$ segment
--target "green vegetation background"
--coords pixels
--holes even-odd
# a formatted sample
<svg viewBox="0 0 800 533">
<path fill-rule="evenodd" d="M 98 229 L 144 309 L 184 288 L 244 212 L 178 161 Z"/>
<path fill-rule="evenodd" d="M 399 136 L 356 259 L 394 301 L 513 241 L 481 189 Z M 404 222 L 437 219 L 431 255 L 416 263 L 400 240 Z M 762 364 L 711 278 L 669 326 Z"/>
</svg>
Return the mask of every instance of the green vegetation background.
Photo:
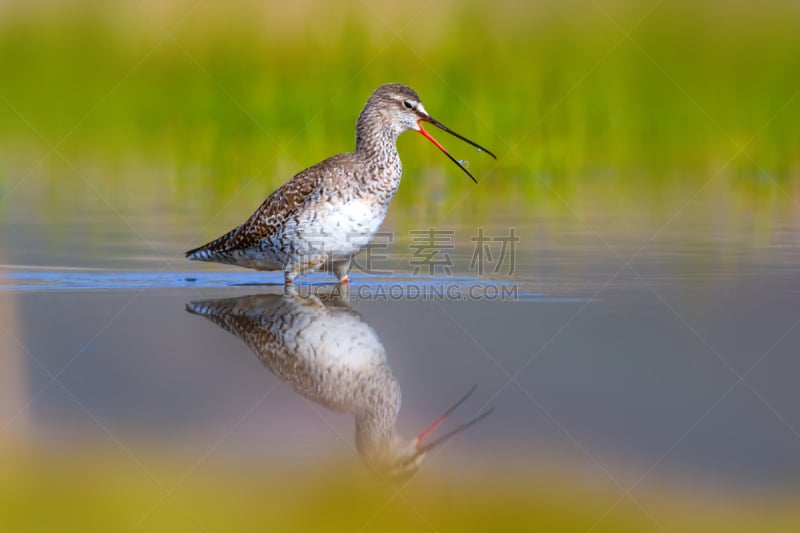
<svg viewBox="0 0 800 533">
<path fill-rule="evenodd" d="M 530 192 L 543 184 L 573 183 L 592 175 L 636 177 L 652 182 L 675 177 L 697 181 L 719 172 L 756 183 L 794 181 L 800 174 L 800 40 L 798 3 L 789 1 L 759 3 L 708 1 L 432 2 L 208 2 L 42 2 L 0 7 L 0 159 L 1 183 L 10 188 L 18 177 L 13 173 L 47 156 L 50 164 L 63 166 L 66 161 L 109 168 L 98 179 L 114 187 L 135 188 L 151 181 L 176 195 L 198 194 L 210 203 L 254 178 L 270 189 L 325 156 L 352 148 L 354 119 L 373 88 L 387 81 L 404 81 L 417 89 L 433 116 L 496 151 L 501 160 L 495 165 L 455 139 L 438 135 L 458 157 L 469 159 L 476 174 L 492 183 L 478 194 Z M 425 192 L 426 170 L 454 171 L 436 150 L 408 134 L 401 139 L 407 181 L 416 184 L 401 191 L 401 202 L 411 202 Z M 466 186 L 462 176 L 447 178 L 444 188 Z M 145 171 L 130 171 L 135 160 Z"/>
</svg>

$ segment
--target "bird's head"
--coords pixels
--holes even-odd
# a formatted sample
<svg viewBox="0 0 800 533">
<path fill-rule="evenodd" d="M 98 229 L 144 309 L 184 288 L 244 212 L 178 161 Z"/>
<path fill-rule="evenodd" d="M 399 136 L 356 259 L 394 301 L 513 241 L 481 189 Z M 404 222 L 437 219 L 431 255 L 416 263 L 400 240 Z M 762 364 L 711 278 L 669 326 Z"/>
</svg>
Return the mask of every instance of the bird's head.
<svg viewBox="0 0 800 533">
<path fill-rule="evenodd" d="M 398 83 L 391 83 L 379 86 L 370 97 L 362 113 L 376 113 L 381 117 L 381 121 L 389 126 L 395 135 L 411 130 L 417 131 L 429 140 L 470 177 L 473 181 L 477 183 L 476 179 L 466 168 L 462 162 L 456 159 L 437 141 L 424 129 L 423 123 L 428 123 L 433 125 L 486 153 L 496 159 L 495 155 L 483 147 L 448 128 L 438 121 L 432 118 L 423 105 L 418 94 L 411 88 L 406 85 Z"/>
<path fill-rule="evenodd" d="M 390 440 L 364 456 L 368 466 L 387 479 L 394 482 L 404 481 L 414 475 L 429 452 L 463 431 L 475 424 L 493 412 L 493 407 L 480 413 L 471 419 L 439 437 L 429 441 L 428 439 L 443 422 L 457 409 L 461 406 L 472 393 L 476 390 L 477 386 L 473 386 L 467 393 L 432 423 L 411 440 L 394 434 Z"/>
</svg>

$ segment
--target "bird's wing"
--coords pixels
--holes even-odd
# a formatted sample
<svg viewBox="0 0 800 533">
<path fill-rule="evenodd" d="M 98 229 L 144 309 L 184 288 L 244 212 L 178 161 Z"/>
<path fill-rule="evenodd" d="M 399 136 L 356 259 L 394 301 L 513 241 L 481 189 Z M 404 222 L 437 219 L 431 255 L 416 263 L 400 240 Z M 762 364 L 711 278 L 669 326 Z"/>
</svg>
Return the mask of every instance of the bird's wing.
<svg viewBox="0 0 800 533">
<path fill-rule="evenodd" d="M 308 372 L 287 347 L 280 332 L 286 326 L 285 322 L 292 319 L 292 303 L 279 295 L 268 294 L 214 300 L 194 301 L 187 304 L 185 309 L 190 313 L 203 316 L 243 341 L 250 349 L 256 353 L 267 368 L 283 380 L 295 386 L 297 381 L 302 381 L 302 375 Z"/>
<path fill-rule="evenodd" d="M 319 180 L 314 172 L 305 171 L 281 187 L 269 196 L 248 220 L 231 233 L 228 245 L 233 249 L 245 248 L 262 239 L 271 236 L 289 220 L 296 216 L 306 202 L 313 197 L 318 190 Z"/>
<path fill-rule="evenodd" d="M 199 251 L 215 253 L 224 253 L 247 248 L 261 240 L 275 234 L 287 221 L 295 217 L 305 203 L 319 190 L 320 176 L 316 165 L 300 173 L 271 194 L 260 206 L 244 223 L 216 239 L 197 248 L 186 252 L 187 257 Z"/>
<path fill-rule="evenodd" d="M 300 395 L 336 410 L 342 410 L 339 406 L 320 394 L 320 384 L 319 369 L 310 361 L 303 357 L 298 357 L 297 344 L 287 344 L 287 337 L 298 343 L 296 336 L 289 334 L 293 329 L 299 327 L 296 321 L 303 323 L 309 319 L 313 321 L 319 312 L 315 307 L 310 312 L 308 305 L 314 305 L 303 299 L 292 298 L 271 294 L 262 294 L 242 297 L 189 302 L 185 307 L 189 313 L 203 316 L 243 341 L 259 358 L 264 365 L 282 381 L 288 384 Z"/>
</svg>

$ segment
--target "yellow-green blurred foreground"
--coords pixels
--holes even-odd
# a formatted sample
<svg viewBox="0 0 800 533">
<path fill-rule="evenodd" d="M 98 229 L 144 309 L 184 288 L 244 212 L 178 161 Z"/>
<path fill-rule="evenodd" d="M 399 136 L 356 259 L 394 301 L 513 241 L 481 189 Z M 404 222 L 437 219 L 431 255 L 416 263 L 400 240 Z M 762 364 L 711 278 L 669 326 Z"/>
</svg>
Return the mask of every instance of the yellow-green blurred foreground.
<svg viewBox="0 0 800 533">
<path fill-rule="evenodd" d="M 1 461 L 0 496 L 4 506 L 3 521 L 5 531 L 66 531 L 85 532 L 134 531 L 160 532 L 193 531 L 481 531 L 502 529 L 512 531 L 675 532 L 787 532 L 799 530 L 800 520 L 795 498 L 756 498 L 730 493 L 724 496 L 700 486 L 636 492 L 629 497 L 607 479 L 586 480 L 567 469 L 522 469 L 516 472 L 473 472 L 430 468 L 407 483 L 394 487 L 358 469 L 347 469 L 332 463 L 313 474 L 298 475 L 304 467 L 263 463 L 236 467 L 212 460 L 200 461 L 192 468 L 171 466 L 169 458 L 134 457 L 125 453 L 102 452 L 88 456 L 21 453 L 3 454 Z"/>
</svg>

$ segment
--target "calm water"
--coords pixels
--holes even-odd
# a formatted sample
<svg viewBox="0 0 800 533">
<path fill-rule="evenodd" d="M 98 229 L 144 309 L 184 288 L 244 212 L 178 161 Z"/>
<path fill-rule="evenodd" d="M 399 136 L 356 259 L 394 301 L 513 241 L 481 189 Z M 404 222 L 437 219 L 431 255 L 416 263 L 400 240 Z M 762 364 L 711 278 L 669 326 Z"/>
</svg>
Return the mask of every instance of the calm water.
<svg viewBox="0 0 800 533">
<path fill-rule="evenodd" d="M 507 472 L 519 466 L 575 469 L 612 487 L 657 487 L 680 480 L 752 488 L 792 486 L 800 474 L 800 246 L 800 209 L 789 193 L 749 204 L 717 187 L 676 186 L 652 195 L 638 191 L 635 200 L 603 181 L 590 183 L 580 196 L 544 192 L 548 200 L 502 202 L 468 197 L 431 212 L 395 205 L 385 227 L 394 237 L 378 267 L 394 274 L 357 274 L 343 303 L 352 326 L 375 331 L 370 345 L 382 351 L 403 396 L 396 429 L 411 438 L 474 385 L 478 389 L 436 433 L 441 434 L 494 405 L 493 414 L 429 454 L 418 475 L 425 476 L 427 464 Z M 176 202 L 120 209 L 101 202 L 70 208 L 68 196 L 54 216 L 34 189 L 21 188 L 3 211 L 0 288 L 3 399 L 0 409 L 5 437 L 58 452 L 122 447 L 135 456 L 155 447 L 191 461 L 206 454 L 219 461 L 280 461 L 306 473 L 333 459 L 364 469 L 357 449 L 353 414 L 327 409 L 309 393 L 299 395 L 291 378 L 280 379 L 259 360 L 256 336 L 282 317 L 280 276 L 186 262 L 181 251 L 238 223 L 257 203 L 241 197 L 204 229 L 208 214 Z M 249 306 L 249 326 L 225 327 L 186 311 L 192 302 L 250 296 L 274 295 Z M 491 238 L 517 234 L 512 273 L 510 255 L 497 273 L 487 258 L 483 277 L 471 263 L 479 227 Z M 448 262 L 431 271 L 414 255 L 421 233 L 432 227 L 444 231 Z M 330 278 L 322 275 L 305 278 L 296 309 L 310 305 L 304 319 L 336 336 L 346 326 L 325 323 L 319 308 L 308 303 Z M 341 341 L 340 352 L 351 355 L 361 346 Z M 488 242 L 497 263 L 502 240 Z M 481 214 L 470 223 L 470 209 Z"/>
</svg>

